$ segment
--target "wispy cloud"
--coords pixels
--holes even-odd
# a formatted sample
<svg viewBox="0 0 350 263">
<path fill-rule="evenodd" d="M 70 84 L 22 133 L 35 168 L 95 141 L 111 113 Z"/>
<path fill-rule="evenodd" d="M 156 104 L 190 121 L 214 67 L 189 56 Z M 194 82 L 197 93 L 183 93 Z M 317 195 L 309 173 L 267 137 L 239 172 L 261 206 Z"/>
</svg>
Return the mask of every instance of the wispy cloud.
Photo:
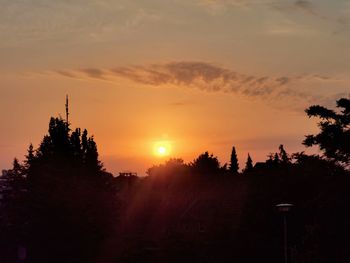
<svg viewBox="0 0 350 263">
<path fill-rule="evenodd" d="M 240 7 L 255 5 L 264 5 L 272 3 L 277 2 L 276 0 L 197 0 L 198 4 L 202 5 L 203 6 L 219 6 L 217 5 L 226 6 L 242 6 Z"/>
<path fill-rule="evenodd" d="M 198 5 L 206 10 L 209 14 L 214 15 L 219 15 L 225 12 L 231 8 L 240 8 L 248 10 L 257 6 L 266 7 L 270 7 L 268 6 L 275 2 L 274 1 L 268 0 L 196 0 Z"/>
<path fill-rule="evenodd" d="M 338 23 L 338 28 L 333 32 L 335 35 L 346 32 L 347 33 L 349 32 L 350 28 L 350 4 L 349 2 L 345 2 L 341 5 L 341 9 L 337 18 L 336 19 L 337 25 Z"/>
<path fill-rule="evenodd" d="M 293 81 L 293 78 L 286 76 L 279 76 L 275 77 L 267 76 L 259 76 L 244 74 L 210 63 L 202 62 L 171 62 L 164 64 L 155 64 L 144 66 L 116 67 L 111 69 L 88 68 L 79 70 L 59 70 L 54 73 L 67 77 L 74 78 L 91 78 L 101 80 L 108 80 L 113 81 L 114 78 L 122 78 L 143 85 L 153 86 L 157 87 L 161 86 L 172 85 L 187 88 L 195 88 L 203 91 L 212 92 L 237 93 L 243 94 L 249 96 L 262 96 L 280 92 L 287 88 L 287 84 Z"/>
<path fill-rule="evenodd" d="M 40 0 L 30 1 L 8 1 L 0 0 L 0 33 L 2 40 L 0 43 L 0 47 L 19 47 L 39 42 L 43 45 L 42 41 L 52 44 L 63 43 L 99 42 L 107 41 L 111 39 L 115 39 L 116 35 L 133 30 L 137 30 L 145 24 L 157 22 L 161 19 L 162 12 L 148 8 L 146 3 L 136 4 L 126 0 L 113 1 L 105 0 L 79 0 L 71 1 L 67 0 L 53 1 Z"/>
<path fill-rule="evenodd" d="M 104 69 L 98 68 L 88 68 L 77 70 L 58 70 L 52 73 L 61 76 L 79 79 L 91 79 L 118 83 L 118 80 L 122 79 L 141 85 L 155 87 L 181 87 L 185 89 L 194 89 L 206 92 L 219 92 L 229 94 L 235 94 L 247 97 L 268 99 L 269 100 L 278 100 L 286 98 L 296 100 L 304 100 L 313 101 L 317 96 L 305 91 L 295 88 L 295 86 L 309 82 L 322 82 L 334 80 L 327 76 L 316 74 L 293 76 L 261 76 L 241 73 L 228 68 L 211 63 L 194 61 L 180 61 L 160 64 L 142 65 Z"/>
<path fill-rule="evenodd" d="M 186 106 L 190 104 L 192 104 L 192 102 L 184 101 L 178 101 L 170 103 L 169 102 L 168 106 L 173 107 L 179 107 Z"/>
<path fill-rule="evenodd" d="M 104 75 L 105 75 L 104 71 L 100 69 L 94 68 L 88 68 L 80 70 L 88 76 L 88 77 L 92 78 L 101 79 L 105 79 Z"/>
<path fill-rule="evenodd" d="M 141 84 L 159 86 L 172 85 L 198 89 L 203 91 L 212 92 L 239 93 L 251 96 L 268 95 L 285 86 L 291 80 L 287 77 L 279 77 L 257 76 L 244 74 L 222 67 L 210 63 L 200 62 L 171 62 L 171 63 L 146 66 L 128 67 L 112 69 L 112 71 L 116 76 L 130 79 Z"/>
<path fill-rule="evenodd" d="M 287 0 L 283 1 L 277 0 L 197 0 L 198 4 L 203 7 L 208 8 L 211 10 L 223 10 L 231 6 L 232 7 L 253 8 L 258 6 L 260 7 L 264 6 L 268 8 L 273 7 L 278 7 L 282 9 L 290 9 L 299 10 L 311 14 L 315 15 L 319 15 L 316 5 L 312 2 L 308 0 Z"/>
<path fill-rule="evenodd" d="M 302 25 L 296 22 L 289 19 L 284 18 L 279 21 L 279 23 L 276 23 L 276 21 L 272 19 L 272 20 L 266 22 L 265 29 L 265 33 L 269 35 L 278 36 L 295 36 L 312 37 L 315 35 L 315 31 L 311 28 L 304 25 Z"/>
<path fill-rule="evenodd" d="M 317 5 L 313 2 L 308 0 L 290 0 L 288 1 L 274 1 L 268 4 L 271 8 L 281 11 L 281 12 L 290 14 L 293 13 L 299 13 L 301 12 L 307 15 L 327 20 L 330 19 L 324 12 L 326 11 L 320 9 L 321 5 Z"/>
<path fill-rule="evenodd" d="M 76 78 L 77 76 L 71 72 L 69 71 L 62 70 L 58 70 L 57 73 L 63 76 L 71 78 Z"/>
<path fill-rule="evenodd" d="M 272 10 L 276 10 L 286 16 L 282 18 L 278 17 L 274 19 L 273 24 L 267 33 L 277 35 L 301 35 L 306 36 L 321 30 L 316 23 L 323 21 L 329 25 L 325 27 L 334 34 L 344 33 L 350 29 L 349 10 L 350 10 L 348 1 L 344 0 L 336 0 L 334 4 L 334 9 L 330 9 L 328 5 L 321 1 L 305 0 L 222 0 L 192 0 L 197 1 L 198 5 L 206 10 L 213 15 L 220 15 L 224 12 L 226 12 L 232 8 L 239 8 L 259 12 L 268 12 Z M 306 18 L 308 17 L 312 17 L 319 20 L 301 21 L 299 15 L 304 14 Z M 290 23 L 285 23 L 288 18 Z M 334 27 L 334 29 L 329 29 L 329 27 Z"/>
<path fill-rule="evenodd" d="M 316 11 L 316 8 L 314 4 L 309 1 L 305 0 L 298 0 L 294 2 L 294 6 L 298 9 L 303 11 L 309 14 L 317 16 L 320 16 L 319 12 Z"/>
</svg>

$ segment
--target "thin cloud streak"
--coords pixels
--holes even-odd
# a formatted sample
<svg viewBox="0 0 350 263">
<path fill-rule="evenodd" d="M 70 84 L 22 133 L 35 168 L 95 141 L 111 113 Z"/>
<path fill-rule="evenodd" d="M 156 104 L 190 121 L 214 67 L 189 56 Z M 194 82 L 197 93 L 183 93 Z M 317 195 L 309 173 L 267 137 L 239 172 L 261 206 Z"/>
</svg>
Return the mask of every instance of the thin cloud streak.
<svg viewBox="0 0 350 263">
<path fill-rule="evenodd" d="M 194 61 L 180 61 L 161 64 L 141 65 L 125 67 L 117 67 L 110 69 L 88 68 L 77 70 L 58 70 L 54 72 L 57 75 L 71 78 L 82 79 L 93 79 L 112 83 L 122 79 L 127 80 L 142 85 L 156 87 L 181 87 L 187 89 L 195 89 L 207 92 L 219 92 L 229 94 L 235 94 L 247 97 L 275 100 L 293 98 L 293 100 L 308 101 L 313 101 L 320 97 L 309 92 L 293 88 L 298 84 L 309 82 L 317 82 L 334 81 L 330 77 L 317 74 L 297 76 L 260 76 L 245 74 L 223 67 L 211 63 Z"/>
<path fill-rule="evenodd" d="M 294 6 L 303 11 L 309 14 L 317 16 L 321 16 L 316 10 L 314 4 L 309 1 L 305 0 L 297 0 L 296 2 L 295 0 Z"/>
<path fill-rule="evenodd" d="M 348 31 L 350 26 L 347 11 L 348 7 L 346 1 L 342 6 L 341 15 L 330 11 L 324 3 L 320 3 L 316 1 L 304 0 L 287 0 L 283 1 L 277 0 L 197 0 L 198 5 L 208 10 L 211 15 L 220 15 L 224 12 L 228 11 L 230 7 L 246 9 L 247 10 L 257 10 L 262 8 L 276 10 L 285 14 L 296 13 L 302 13 L 307 16 L 311 16 L 318 19 L 332 23 L 337 28 L 331 33 L 334 35 Z M 280 25 L 280 21 L 274 21 L 273 27 L 267 31 L 268 33 L 278 35 L 297 35 L 295 34 L 306 36 L 313 32 L 308 28 L 303 28 L 302 25 L 299 26 L 291 24 L 284 25 Z M 298 23 L 298 20 L 294 21 Z"/>
<path fill-rule="evenodd" d="M 104 76 L 105 74 L 103 70 L 94 68 L 88 68 L 80 70 L 85 73 L 85 74 L 91 78 L 102 79 L 102 80 L 105 79 Z"/>
<path fill-rule="evenodd" d="M 112 69 L 112 72 L 118 77 L 127 78 L 133 81 L 141 84 L 157 86 L 172 85 L 190 88 L 196 88 L 203 91 L 212 92 L 239 93 L 251 96 L 267 95 L 272 93 L 279 88 L 282 88 L 291 80 L 287 77 L 278 77 L 276 78 L 264 76 L 258 76 L 243 74 L 209 63 L 203 62 L 172 62 L 165 64 L 159 64 L 147 66 L 125 67 Z"/>
<path fill-rule="evenodd" d="M 76 75 L 70 72 L 63 70 L 58 70 L 57 73 L 63 76 L 71 78 L 76 78 Z"/>
</svg>

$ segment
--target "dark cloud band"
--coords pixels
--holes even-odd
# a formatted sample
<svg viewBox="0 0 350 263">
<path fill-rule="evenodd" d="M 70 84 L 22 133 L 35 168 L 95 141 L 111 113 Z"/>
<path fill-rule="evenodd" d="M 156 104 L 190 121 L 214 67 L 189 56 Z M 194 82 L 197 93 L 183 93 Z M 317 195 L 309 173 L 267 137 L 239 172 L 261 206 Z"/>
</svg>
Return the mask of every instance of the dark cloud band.
<svg viewBox="0 0 350 263">
<path fill-rule="evenodd" d="M 87 68 L 79 70 L 59 70 L 54 73 L 67 77 L 80 79 L 89 78 L 112 82 L 116 79 L 125 79 L 143 85 L 158 87 L 173 85 L 179 87 L 197 89 L 208 92 L 234 93 L 250 97 L 262 97 L 268 99 L 280 99 L 286 97 L 297 99 L 309 99 L 313 96 L 303 91 L 298 91 L 292 88 L 292 84 L 298 83 L 300 81 L 328 81 L 330 77 L 319 75 L 295 76 L 260 76 L 245 74 L 211 63 L 196 61 L 177 61 L 168 63 L 122 67 L 117 67 L 109 69 L 91 68 Z"/>
</svg>

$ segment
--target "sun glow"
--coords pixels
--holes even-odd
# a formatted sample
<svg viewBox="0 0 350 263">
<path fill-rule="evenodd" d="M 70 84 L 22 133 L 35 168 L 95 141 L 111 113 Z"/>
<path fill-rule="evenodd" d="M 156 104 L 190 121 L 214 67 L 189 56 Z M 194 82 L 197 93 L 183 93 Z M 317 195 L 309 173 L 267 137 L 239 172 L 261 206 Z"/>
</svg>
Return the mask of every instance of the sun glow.
<svg viewBox="0 0 350 263">
<path fill-rule="evenodd" d="M 161 155 L 165 155 L 167 151 L 167 150 L 164 146 L 160 146 L 158 149 L 158 154 Z"/>
<path fill-rule="evenodd" d="M 170 142 L 166 141 L 159 141 L 161 142 L 156 142 L 154 145 L 154 154 L 159 157 L 164 157 L 169 155 L 171 151 L 171 147 Z"/>
</svg>

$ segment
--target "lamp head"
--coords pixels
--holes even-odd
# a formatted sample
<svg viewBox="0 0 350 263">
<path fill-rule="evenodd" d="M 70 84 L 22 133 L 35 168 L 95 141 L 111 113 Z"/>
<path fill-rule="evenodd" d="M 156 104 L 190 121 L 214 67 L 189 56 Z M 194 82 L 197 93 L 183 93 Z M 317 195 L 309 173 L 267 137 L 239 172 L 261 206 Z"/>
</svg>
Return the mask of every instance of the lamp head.
<svg viewBox="0 0 350 263">
<path fill-rule="evenodd" d="M 289 212 L 294 205 L 293 204 L 285 203 L 280 203 L 282 204 L 277 204 L 276 207 L 279 212 L 285 213 Z"/>
</svg>

